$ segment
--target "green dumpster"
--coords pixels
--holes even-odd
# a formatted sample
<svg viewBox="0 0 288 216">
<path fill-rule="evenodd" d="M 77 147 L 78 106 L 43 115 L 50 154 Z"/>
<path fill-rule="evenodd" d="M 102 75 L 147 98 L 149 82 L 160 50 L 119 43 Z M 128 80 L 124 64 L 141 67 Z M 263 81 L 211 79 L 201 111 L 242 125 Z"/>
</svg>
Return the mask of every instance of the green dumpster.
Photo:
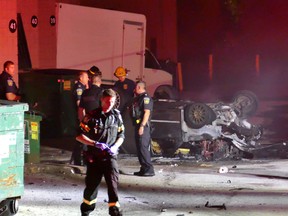
<svg viewBox="0 0 288 216">
<path fill-rule="evenodd" d="M 40 113 L 42 117 L 41 124 L 41 138 L 74 137 L 77 133 L 78 126 L 76 104 L 73 95 L 73 89 L 75 81 L 80 70 L 64 69 L 40 69 L 36 70 L 32 70 L 31 72 L 19 73 L 19 84 L 22 95 L 22 100 L 30 105 L 34 111 Z M 41 88 L 41 92 L 37 90 Z"/>
<path fill-rule="evenodd" d="M 22 103 L 12 102 L 4 100 L 0 100 L 0 143 L 1 147 L 0 156 L 0 215 L 12 215 L 17 213 L 18 209 L 18 199 L 23 195 L 24 189 L 24 112 L 28 110 L 28 104 Z"/>
<path fill-rule="evenodd" d="M 24 124 L 25 128 L 24 143 L 25 163 L 36 163 L 40 162 L 40 122 L 43 118 L 41 116 L 37 115 L 33 112 L 25 112 L 24 117 Z"/>
</svg>

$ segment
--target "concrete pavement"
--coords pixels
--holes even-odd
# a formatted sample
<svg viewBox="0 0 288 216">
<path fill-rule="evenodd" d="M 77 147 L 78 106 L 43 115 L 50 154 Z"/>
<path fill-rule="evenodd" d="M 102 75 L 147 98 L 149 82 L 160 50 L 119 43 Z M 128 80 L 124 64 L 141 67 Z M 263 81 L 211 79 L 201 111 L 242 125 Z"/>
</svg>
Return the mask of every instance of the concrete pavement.
<svg viewBox="0 0 288 216">
<path fill-rule="evenodd" d="M 172 172 L 181 175 L 202 175 L 207 174 L 215 177 L 220 176 L 252 175 L 265 178 L 284 179 L 288 179 L 288 159 L 264 159 L 250 160 L 246 159 L 231 161 L 219 161 L 209 162 L 197 161 L 193 158 L 172 158 L 154 157 L 152 158 L 155 168 L 156 176 L 152 177 L 154 181 L 146 181 L 156 185 L 157 179 L 161 182 L 161 181 L 166 172 Z M 69 162 L 71 154 L 71 151 L 45 146 L 41 146 L 40 163 L 25 163 L 25 173 L 27 174 L 35 172 L 44 172 L 52 174 L 62 174 L 71 177 L 80 178 L 84 178 L 85 174 L 85 167 L 81 166 L 70 165 Z M 132 176 L 128 174 L 139 170 L 139 164 L 136 155 L 119 154 L 118 161 L 121 173 L 123 174 L 121 179 L 129 181 L 131 180 L 141 179 L 141 177 L 128 178 Z M 204 181 L 200 181 L 202 186 L 206 186 L 213 182 L 211 178 Z M 228 173 L 219 173 L 220 167 L 224 167 L 228 169 Z M 179 185 L 185 186 L 186 182 L 179 179 Z M 191 185 L 191 181 L 187 184 Z M 217 187 L 217 184 L 212 187 Z"/>
</svg>

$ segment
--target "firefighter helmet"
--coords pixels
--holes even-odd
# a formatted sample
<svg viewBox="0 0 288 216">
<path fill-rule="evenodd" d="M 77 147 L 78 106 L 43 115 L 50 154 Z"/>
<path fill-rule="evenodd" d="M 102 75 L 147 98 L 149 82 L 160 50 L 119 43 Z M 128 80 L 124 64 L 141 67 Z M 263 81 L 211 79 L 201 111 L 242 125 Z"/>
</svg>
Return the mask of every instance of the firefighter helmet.
<svg viewBox="0 0 288 216">
<path fill-rule="evenodd" d="M 127 70 L 123 67 L 119 66 L 121 67 L 117 67 L 114 73 L 115 76 L 118 77 L 122 77 L 127 75 Z"/>
</svg>

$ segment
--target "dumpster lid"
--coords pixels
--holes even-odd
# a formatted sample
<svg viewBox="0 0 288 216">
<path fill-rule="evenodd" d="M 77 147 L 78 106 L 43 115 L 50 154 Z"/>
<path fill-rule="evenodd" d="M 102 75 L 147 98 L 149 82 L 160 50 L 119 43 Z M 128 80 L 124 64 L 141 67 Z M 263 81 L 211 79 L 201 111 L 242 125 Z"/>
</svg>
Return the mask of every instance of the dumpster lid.
<svg viewBox="0 0 288 216">
<path fill-rule="evenodd" d="M 28 111 L 29 107 L 27 103 L 21 103 L 12 101 L 4 100 L 0 100 L 0 113 L 18 112 L 23 111 Z"/>
</svg>

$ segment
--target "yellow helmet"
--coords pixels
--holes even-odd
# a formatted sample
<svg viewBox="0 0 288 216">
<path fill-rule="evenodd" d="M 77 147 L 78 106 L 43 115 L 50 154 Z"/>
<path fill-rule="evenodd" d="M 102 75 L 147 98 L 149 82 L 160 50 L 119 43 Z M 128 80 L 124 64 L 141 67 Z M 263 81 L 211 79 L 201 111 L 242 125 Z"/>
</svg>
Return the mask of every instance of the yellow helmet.
<svg viewBox="0 0 288 216">
<path fill-rule="evenodd" d="M 120 67 L 117 67 L 114 73 L 115 76 L 118 77 L 122 77 L 127 75 L 127 71 L 124 67 L 118 66 Z"/>
</svg>

